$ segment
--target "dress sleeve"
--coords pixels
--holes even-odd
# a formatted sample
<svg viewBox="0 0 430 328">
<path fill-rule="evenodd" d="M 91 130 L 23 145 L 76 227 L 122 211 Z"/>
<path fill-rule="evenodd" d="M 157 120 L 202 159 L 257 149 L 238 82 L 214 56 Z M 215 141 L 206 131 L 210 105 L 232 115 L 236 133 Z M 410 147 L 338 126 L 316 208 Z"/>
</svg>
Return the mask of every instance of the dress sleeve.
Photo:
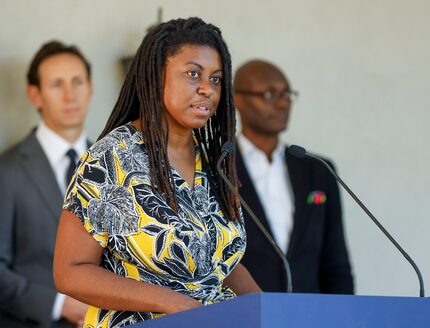
<svg viewBox="0 0 430 328">
<path fill-rule="evenodd" d="M 65 209 L 76 215 L 81 221 L 85 228 L 97 241 L 104 249 L 107 245 L 109 234 L 110 217 L 108 200 L 109 202 L 109 197 L 107 189 L 113 184 L 109 179 L 108 167 L 101 157 L 95 159 L 89 150 L 82 157 L 67 189 L 63 207 Z"/>
</svg>

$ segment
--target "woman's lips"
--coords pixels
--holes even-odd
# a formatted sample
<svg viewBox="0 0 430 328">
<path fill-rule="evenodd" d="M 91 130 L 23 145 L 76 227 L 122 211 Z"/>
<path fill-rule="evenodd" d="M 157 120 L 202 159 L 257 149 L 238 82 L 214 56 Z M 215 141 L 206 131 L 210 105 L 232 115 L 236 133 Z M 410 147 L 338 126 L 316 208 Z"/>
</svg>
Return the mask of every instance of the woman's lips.
<svg viewBox="0 0 430 328">
<path fill-rule="evenodd" d="M 207 106 L 195 106 L 193 105 L 192 107 L 198 110 L 204 111 L 208 111 L 209 109 L 209 107 Z"/>
<path fill-rule="evenodd" d="M 210 103 L 205 101 L 206 102 L 200 102 L 191 104 L 191 107 L 196 113 L 201 114 L 199 113 L 206 115 L 209 113 L 210 113 L 211 108 L 211 104 Z"/>
</svg>

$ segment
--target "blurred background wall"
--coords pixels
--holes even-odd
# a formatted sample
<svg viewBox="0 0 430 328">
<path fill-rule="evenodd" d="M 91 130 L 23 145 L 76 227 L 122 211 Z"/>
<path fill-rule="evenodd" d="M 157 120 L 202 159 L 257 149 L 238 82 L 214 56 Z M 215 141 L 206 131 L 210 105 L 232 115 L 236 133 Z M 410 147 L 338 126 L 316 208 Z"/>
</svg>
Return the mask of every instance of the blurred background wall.
<svg viewBox="0 0 430 328">
<path fill-rule="evenodd" d="M 37 0 L 2 0 L 0 14 L 0 152 L 4 150 L 24 136 L 38 121 L 38 116 L 25 97 L 25 75 L 30 59 L 42 43 L 55 38 L 78 45 L 93 64 L 95 90 L 86 127 L 92 140 L 96 140 L 116 100 L 122 80 L 120 58 L 133 54 L 149 26 L 156 22 L 158 6 L 163 8 L 163 20 L 180 17 L 198 16 L 221 27 L 232 54 L 234 68 L 250 58 L 265 58 L 278 64 L 288 75 L 294 88 L 300 92 L 300 98 L 294 107 L 289 129 L 283 138 L 289 143 L 295 143 L 334 159 L 341 176 L 413 257 L 421 268 L 429 294 L 430 290 L 430 217 L 429 213 L 430 165 L 429 131 L 430 111 L 430 41 L 429 0 L 333 0 L 329 1 L 315 0 L 216 1 L 170 0 L 151 1 L 147 0 Z M 418 282 L 411 267 L 351 199 L 343 192 L 346 231 L 356 279 L 357 293 L 363 295 L 418 295 Z"/>
</svg>

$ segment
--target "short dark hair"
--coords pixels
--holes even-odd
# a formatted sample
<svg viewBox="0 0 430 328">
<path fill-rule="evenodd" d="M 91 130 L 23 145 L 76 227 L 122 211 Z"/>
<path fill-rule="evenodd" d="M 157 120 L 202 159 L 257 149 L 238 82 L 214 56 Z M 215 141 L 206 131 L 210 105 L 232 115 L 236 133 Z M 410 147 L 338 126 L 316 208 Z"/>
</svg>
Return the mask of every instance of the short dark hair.
<svg viewBox="0 0 430 328">
<path fill-rule="evenodd" d="M 216 163 L 222 153 L 222 145 L 227 141 L 234 142 L 236 124 L 231 81 L 232 83 L 231 55 L 220 31 L 216 26 L 206 23 L 201 18 L 193 17 L 186 19 L 177 19 L 166 22 L 152 28 L 143 40 L 128 71 L 117 101 L 106 125 L 99 139 L 105 136 L 115 128 L 140 117 L 142 122 L 142 130 L 150 164 L 150 174 L 153 186 L 158 186 L 158 190 L 166 196 L 168 204 L 176 209 L 177 204 L 174 192 L 175 188 L 167 154 L 168 131 L 163 131 L 162 125 L 163 115 L 166 111 L 163 95 L 164 88 L 162 74 L 167 58 L 176 54 L 186 45 L 207 46 L 217 51 L 221 58 L 223 75 L 221 82 L 221 98 L 216 112 L 208 121 L 205 127 L 193 130 L 209 176 L 214 183 L 216 196 L 225 215 L 233 220 L 240 217 L 238 200 L 217 172 Z M 234 155 L 225 160 L 223 170 L 237 188 L 237 178 Z"/>
<path fill-rule="evenodd" d="M 27 74 L 27 81 L 28 85 L 40 86 L 39 67 L 43 61 L 52 56 L 63 54 L 69 54 L 74 55 L 81 59 L 85 66 L 88 74 L 88 78 L 91 79 L 91 66 L 87 59 L 83 55 L 79 49 L 74 45 L 66 45 L 58 40 L 53 40 L 42 45 L 42 46 L 34 56 L 30 64 Z"/>
</svg>

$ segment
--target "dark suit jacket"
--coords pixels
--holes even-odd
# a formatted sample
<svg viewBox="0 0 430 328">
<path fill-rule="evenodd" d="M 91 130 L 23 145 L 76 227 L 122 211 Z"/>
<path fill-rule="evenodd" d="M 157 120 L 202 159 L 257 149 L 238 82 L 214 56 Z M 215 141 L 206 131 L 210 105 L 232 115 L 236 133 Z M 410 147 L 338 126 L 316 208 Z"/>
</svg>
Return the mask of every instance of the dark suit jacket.
<svg viewBox="0 0 430 328">
<path fill-rule="evenodd" d="M 52 327 L 51 317 L 56 293 L 53 280 L 53 257 L 55 238 L 63 201 L 55 176 L 45 155 L 33 131 L 27 138 L 0 156 L 0 327 Z M 73 327 L 63 320 L 57 326 L 62 327 Z"/>
<path fill-rule="evenodd" d="M 287 257 L 291 267 L 293 292 L 353 294 L 353 280 L 344 237 L 339 192 L 336 181 L 330 174 L 325 167 L 315 160 L 307 158 L 299 159 L 292 156 L 286 150 L 285 157 L 294 196 L 294 210 L 293 227 L 288 248 Z M 286 290 L 286 280 L 281 260 L 244 210 L 245 225 L 247 234 L 247 248 L 242 262 L 260 286 L 264 291 L 279 292 Z M 250 177 L 244 165 L 242 156 L 238 150 L 236 159 L 239 180 L 241 184 L 240 193 L 260 219 L 268 231 L 272 233 L 262 206 Z M 307 203 L 307 198 L 312 191 L 323 191 L 326 195 L 326 203 L 317 205 Z"/>
</svg>

